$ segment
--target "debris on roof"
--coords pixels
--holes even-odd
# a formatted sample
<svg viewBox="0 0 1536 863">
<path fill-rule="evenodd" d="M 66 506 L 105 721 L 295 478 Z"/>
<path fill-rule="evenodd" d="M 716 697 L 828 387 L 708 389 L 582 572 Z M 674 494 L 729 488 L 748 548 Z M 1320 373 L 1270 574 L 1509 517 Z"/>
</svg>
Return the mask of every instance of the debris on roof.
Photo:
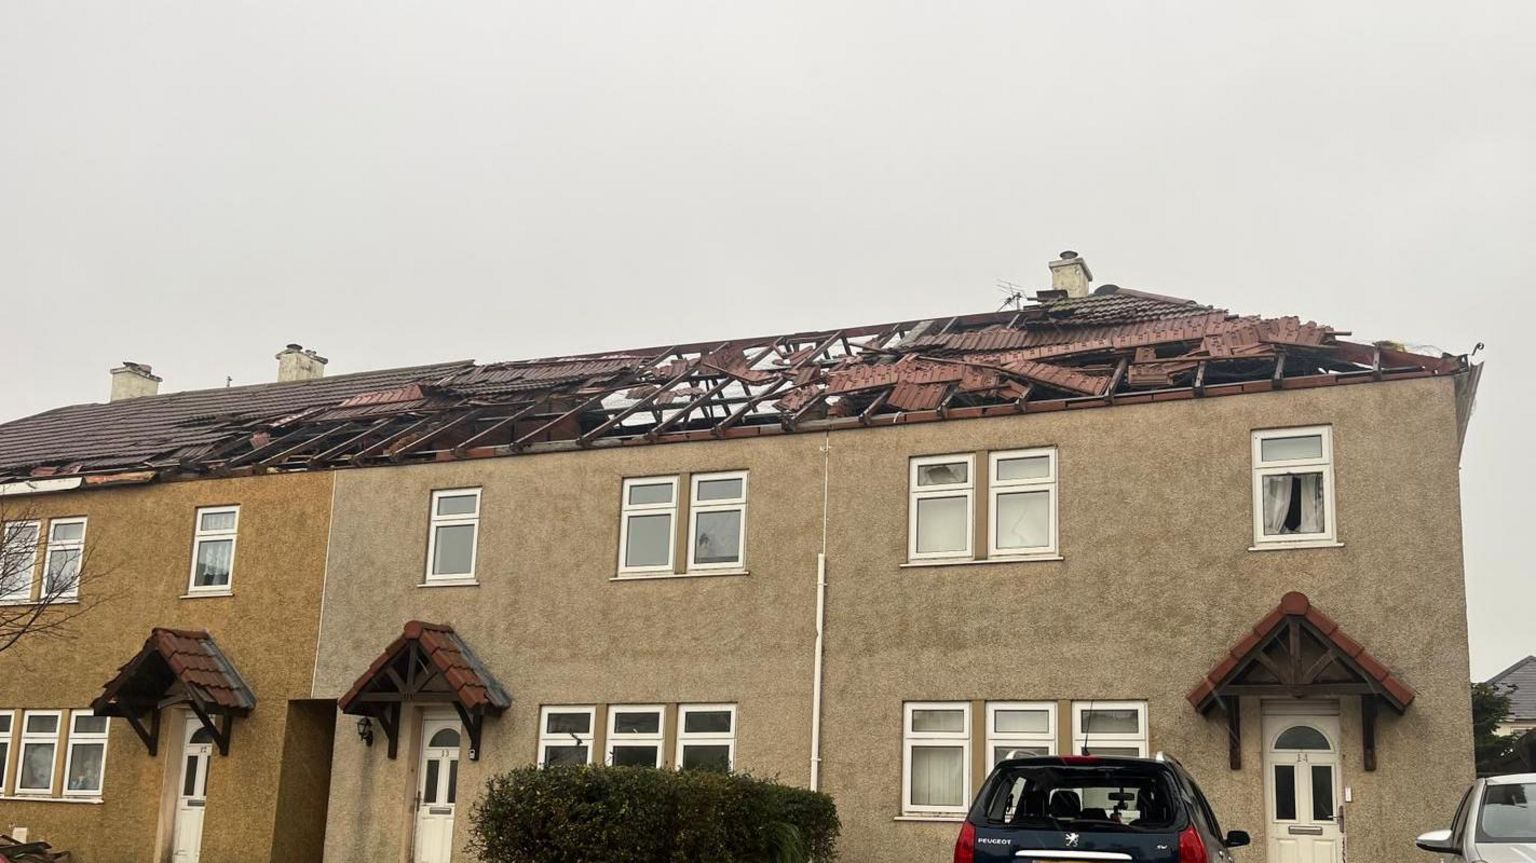
<svg viewBox="0 0 1536 863">
<path fill-rule="evenodd" d="M 1085 297 L 1050 291 L 1017 310 L 862 327 L 482 365 L 463 362 L 288 383 L 143 397 L 126 402 L 64 408 L 0 426 L 0 479 L 153 470 L 167 478 L 507 455 L 559 449 L 743 437 L 1057 410 L 1466 373 L 1467 357 L 1431 356 L 1345 340 L 1332 328 L 1301 319 L 1242 316 L 1184 299 L 1106 286 Z"/>
</svg>

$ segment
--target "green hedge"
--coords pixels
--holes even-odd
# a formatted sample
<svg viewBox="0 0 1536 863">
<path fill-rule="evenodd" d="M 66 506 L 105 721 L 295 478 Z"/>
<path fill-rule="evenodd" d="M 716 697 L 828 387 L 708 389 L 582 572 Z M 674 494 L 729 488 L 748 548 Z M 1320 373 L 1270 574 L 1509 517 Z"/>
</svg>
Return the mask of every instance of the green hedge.
<svg viewBox="0 0 1536 863">
<path fill-rule="evenodd" d="M 840 824 L 830 796 L 745 775 L 696 771 L 676 772 L 634 767 L 561 767 L 523 768 L 494 776 L 472 810 L 473 848 L 484 863 L 808 863 L 829 863 L 834 860 Z"/>
</svg>

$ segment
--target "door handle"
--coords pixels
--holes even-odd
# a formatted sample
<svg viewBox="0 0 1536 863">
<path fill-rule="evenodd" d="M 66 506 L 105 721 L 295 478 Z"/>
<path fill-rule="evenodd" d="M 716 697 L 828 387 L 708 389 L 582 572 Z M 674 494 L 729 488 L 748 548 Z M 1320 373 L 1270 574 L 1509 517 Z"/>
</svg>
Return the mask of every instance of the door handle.
<svg viewBox="0 0 1536 863">
<path fill-rule="evenodd" d="M 1321 826 L 1311 825 L 1291 825 L 1287 828 L 1290 835 L 1322 835 L 1324 831 Z"/>
</svg>

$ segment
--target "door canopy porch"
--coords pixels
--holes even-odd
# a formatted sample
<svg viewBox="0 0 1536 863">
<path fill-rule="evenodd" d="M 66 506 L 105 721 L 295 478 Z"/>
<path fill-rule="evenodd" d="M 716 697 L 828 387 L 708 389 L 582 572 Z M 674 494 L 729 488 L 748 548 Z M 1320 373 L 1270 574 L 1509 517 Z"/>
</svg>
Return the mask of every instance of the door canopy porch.
<svg viewBox="0 0 1536 863">
<path fill-rule="evenodd" d="M 394 640 L 337 702 L 342 713 L 377 719 L 388 739 L 388 758 L 397 757 L 401 713 L 405 702 L 452 705 L 462 721 L 470 740 L 469 759 L 478 760 L 483 722 L 486 715 L 497 715 L 510 706 L 510 697 L 451 626 L 410 620 L 405 626 L 402 635 Z"/>
<path fill-rule="evenodd" d="M 1226 713 L 1229 729 L 1231 769 L 1241 768 L 1239 698 L 1243 696 L 1308 698 L 1355 696 L 1361 697 L 1365 770 L 1375 770 L 1375 726 L 1378 704 L 1385 704 L 1400 716 L 1412 702 L 1416 694 L 1300 592 L 1288 592 L 1281 603 L 1230 649 L 1227 654 L 1186 696 L 1195 709 L 1206 716 L 1218 706 Z"/>
<path fill-rule="evenodd" d="M 215 742 L 221 755 L 228 755 L 233 719 L 248 715 L 257 702 L 253 692 L 208 632 L 154 627 L 140 652 L 121 668 L 91 705 L 95 715 L 124 717 L 145 744 L 150 755 L 157 755 L 161 710 L 183 704 L 194 713 Z"/>
</svg>

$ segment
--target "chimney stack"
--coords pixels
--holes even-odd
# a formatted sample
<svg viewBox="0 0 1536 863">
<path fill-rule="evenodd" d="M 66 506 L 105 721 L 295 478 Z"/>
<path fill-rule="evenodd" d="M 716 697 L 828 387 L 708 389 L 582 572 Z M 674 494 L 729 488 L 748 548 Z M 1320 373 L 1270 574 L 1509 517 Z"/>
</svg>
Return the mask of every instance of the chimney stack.
<svg viewBox="0 0 1536 863">
<path fill-rule="evenodd" d="M 1049 263 L 1052 279 L 1052 289 L 1065 292 L 1068 298 L 1088 297 L 1092 275 L 1083 259 L 1074 251 L 1068 250 L 1060 252 L 1060 259 Z"/>
<path fill-rule="evenodd" d="M 277 382 L 286 382 L 312 380 L 323 377 L 324 366 L 328 363 L 328 359 L 319 355 L 316 351 L 304 349 L 300 344 L 288 344 L 285 348 L 274 356 L 279 362 Z"/>
<path fill-rule="evenodd" d="M 114 402 L 139 397 L 156 395 L 163 379 L 153 374 L 150 365 L 125 360 L 122 366 L 110 370 L 111 380 L 110 401 Z"/>
</svg>

